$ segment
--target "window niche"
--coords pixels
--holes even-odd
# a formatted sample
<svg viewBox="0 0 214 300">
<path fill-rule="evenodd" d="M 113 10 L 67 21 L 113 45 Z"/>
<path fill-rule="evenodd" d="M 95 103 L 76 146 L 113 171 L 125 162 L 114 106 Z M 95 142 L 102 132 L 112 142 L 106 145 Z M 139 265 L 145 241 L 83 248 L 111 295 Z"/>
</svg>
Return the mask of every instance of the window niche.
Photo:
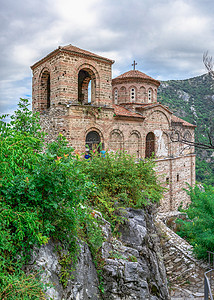
<svg viewBox="0 0 214 300">
<path fill-rule="evenodd" d="M 50 72 L 46 70 L 42 73 L 41 79 L 40 100 L 40 110 L 43 111 L 46 109 L 50 108 L 51 104 L 50 97 Z"/>
<path fill-rule="evenodd" d="M 91 104 L 95 102 L 96 96 L 96 79 L 95 75 L 93 71 L 89 69 L 83 69 L 79 71 L 78 76 L 78 102 L 80 102 L 82 104 Z"/>
</svg>

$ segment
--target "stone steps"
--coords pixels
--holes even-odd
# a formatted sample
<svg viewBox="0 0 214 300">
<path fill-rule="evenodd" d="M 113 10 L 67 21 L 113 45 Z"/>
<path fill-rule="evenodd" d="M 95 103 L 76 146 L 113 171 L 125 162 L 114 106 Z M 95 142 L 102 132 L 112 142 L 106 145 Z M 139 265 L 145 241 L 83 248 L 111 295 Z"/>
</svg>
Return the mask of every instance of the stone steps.
<svg viewBox="0 0 214 300">
<path fill-rule="evenodd" d="M 162 245 L 167 276 L 170 286 L 170 292 L 171 300 L 190 300 L 188 299 L 203 300 L 204 298 L 204 273 L 209 267 L 203 262 L 198 260 L 193 256 L 192 251 L 192 246 L 186 241 L 176 234 L 176 233 L 166 226 L 164 219 L 170 216 L 179 214 L 179 212 L 169 212 L 171 213 L 161 214 L 157 215 L 156 220 L 156 224 L 160 231 L 160 236 Z"/>
</svg>

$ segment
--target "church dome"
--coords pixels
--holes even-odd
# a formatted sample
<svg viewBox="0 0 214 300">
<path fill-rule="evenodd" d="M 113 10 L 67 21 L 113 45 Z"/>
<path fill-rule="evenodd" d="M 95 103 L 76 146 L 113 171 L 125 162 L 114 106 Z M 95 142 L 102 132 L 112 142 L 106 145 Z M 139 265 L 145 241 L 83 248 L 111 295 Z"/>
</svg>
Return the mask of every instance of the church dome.
<svg viewBox="0 0 214 300">
<path fill-rule="evenodd" d="M 135 103 L 139 103 L 144 104 L 153 103 L 157 102 L 157 89 L 161 83 L 159 81 L 138 70 L 131 70 L 118 76 L 112 80 L 113 104 Z"/>
<path fill-rule="evenodd" d="M 154 79 L 146 74 L 140 71 L 136 70 L 131 70 L 129 71 L 124 73 L 118 76 L 111 81 L 114 82 L 115 82 L 121 79 L 123 80 L 124 79 L 137 79 L 150 80 L 156 82 L 156 83 L 159 87 L 160 83 L 159 81 Z"/>
</svg>

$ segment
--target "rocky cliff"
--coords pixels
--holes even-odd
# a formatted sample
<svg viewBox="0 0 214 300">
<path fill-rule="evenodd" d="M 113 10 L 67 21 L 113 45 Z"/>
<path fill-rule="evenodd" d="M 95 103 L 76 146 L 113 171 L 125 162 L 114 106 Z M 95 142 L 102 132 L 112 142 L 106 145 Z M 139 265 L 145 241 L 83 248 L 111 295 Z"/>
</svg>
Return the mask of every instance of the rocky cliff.
<svg viewBox="0 0 214 300">
<path fill-rule="evenodd" d="M 80 243 L 80 249 L 78 257 L 78 263 L 65 289 L 60 282 L 60 267 L 58 254 L 53 250 L 55 246 L 53 242 L 43 246 L 37 251 L 35 251 L 32 260 L 27 269 L 35 268 L 44 270 L 42 277 L 44 282 L 49 284 L 47 291 L 47 299 L 84 300 L 92 299 L 125 300 L 139 299 L 146 300 L 165 300 L 170 299 L 168 291 L 165 271 L 159 239 L 153 220 L 152 210 L 144 210 L 126 209 L 124 224 L 120 226 L 119 231 L 120 238 L 113 237 L 111 233 L 110 224 L 104 220 L 103 231 L 105 238 L 101 251 L 102 258 L 104 261 L 104 266 L 102 269 L 102 282 L 99 283 L 97 274 L 89 248 L 85 243 Z M 98 212 L 95 216 L 103 218 Z M 102 292 L 99 291 L 100 283 L 102 286 Z"/>
</svg>

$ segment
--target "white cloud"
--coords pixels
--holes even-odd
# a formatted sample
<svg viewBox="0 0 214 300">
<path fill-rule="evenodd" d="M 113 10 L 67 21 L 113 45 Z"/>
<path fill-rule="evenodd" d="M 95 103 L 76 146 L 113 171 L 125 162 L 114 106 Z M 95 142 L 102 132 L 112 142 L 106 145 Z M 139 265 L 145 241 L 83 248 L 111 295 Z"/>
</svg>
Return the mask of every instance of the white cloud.
<svg viewBox="0 0 214 300">
<path fill-rule="evenodd" d="M 72 44 L 85 49 L 115 60 L 113 67 L 113 77 L 117 76 L 121 73 L 129 70 L 134 59 L 136 60 L 138 69 L 158 79 L 180 79 L 198 75 L 205 72 L 202 61 L 202 53 L 207 50 L 214 55 L 214 42 L 213 38 L 214 22 L 212 13 L 214 8 L 214 0 L 146 0 L 142 1 L 136 0 L 83 0 L 79 1 L 73 0 L 33 0 L 29 1 L 19 0 L 7 0 L 2 3 L 0 15 L 1 36 L 0 41 L 1 48 L 0 67 L 0 75 L 1 83 L 0 100 L 2 112 L 10 111 L 19 97 L 31 94 L 31 73 L 30 66 L 60 45 Z"/>
</svg>

